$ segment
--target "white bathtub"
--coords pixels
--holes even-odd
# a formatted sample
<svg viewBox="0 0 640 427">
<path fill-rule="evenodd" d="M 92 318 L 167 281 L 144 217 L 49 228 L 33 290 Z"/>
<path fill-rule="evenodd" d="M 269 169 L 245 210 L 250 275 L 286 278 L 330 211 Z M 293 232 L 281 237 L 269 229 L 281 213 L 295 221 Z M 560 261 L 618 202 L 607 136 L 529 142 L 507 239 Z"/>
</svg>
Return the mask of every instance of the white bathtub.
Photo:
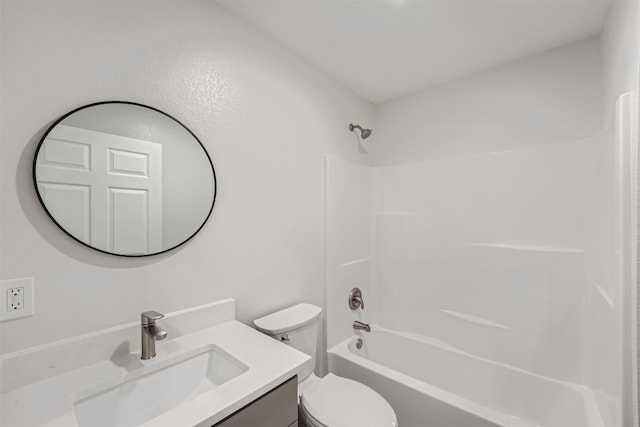
<svg viewBox="0 0 640 427">
<path fill-rule="evenodd" d="M 329 370 L 333 373 L 359 381 L 373 388 L 386 398 L 396 411 L 400 427 L 478 427 L 491 426 L 604 427 L 591 390 L 583 386 L 550 379 L 510 366 L 470 355 L 439 341 L 412 334 L 388 330 L 374 325 L 371 333 L 362 333 L 364 344 L 358 351 L 355 344 L 356 335 L 340 343 L 328 351 Z"/>
</svg>

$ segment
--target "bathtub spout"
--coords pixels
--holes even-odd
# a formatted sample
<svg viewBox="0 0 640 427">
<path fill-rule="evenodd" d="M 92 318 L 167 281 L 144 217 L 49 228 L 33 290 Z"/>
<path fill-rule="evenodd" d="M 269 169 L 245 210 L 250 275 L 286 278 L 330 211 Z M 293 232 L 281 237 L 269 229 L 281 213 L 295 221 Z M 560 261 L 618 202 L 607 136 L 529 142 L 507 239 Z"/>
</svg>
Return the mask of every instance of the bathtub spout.
<svg viewBox="0 0 640 427">
<path fill-rule="evenodd" d="M 370 326 L 369 324 L 358 321 L 354 321 L 353 326 L 354 330 L 363 330 L 366 332 L 370 332 L 371 330 Z"/>
</svg>

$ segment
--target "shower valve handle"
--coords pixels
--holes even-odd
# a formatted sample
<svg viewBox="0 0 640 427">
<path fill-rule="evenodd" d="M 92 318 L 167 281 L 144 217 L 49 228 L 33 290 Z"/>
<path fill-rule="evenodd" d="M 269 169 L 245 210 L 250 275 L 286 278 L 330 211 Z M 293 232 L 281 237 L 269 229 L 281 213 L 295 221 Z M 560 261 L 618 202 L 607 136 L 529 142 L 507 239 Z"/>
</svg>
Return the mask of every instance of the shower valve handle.
<svg viewBox="0 0 640 427">
<path fill-rule="evenodd" d="M 360 307 L 363 311 L 364 309 L 364 303 L 361 290 L 359 288 L 355 287 L 350 291 L 349 296 L 349 306 L 351 310 L 356 310 Z"/>
</svg>

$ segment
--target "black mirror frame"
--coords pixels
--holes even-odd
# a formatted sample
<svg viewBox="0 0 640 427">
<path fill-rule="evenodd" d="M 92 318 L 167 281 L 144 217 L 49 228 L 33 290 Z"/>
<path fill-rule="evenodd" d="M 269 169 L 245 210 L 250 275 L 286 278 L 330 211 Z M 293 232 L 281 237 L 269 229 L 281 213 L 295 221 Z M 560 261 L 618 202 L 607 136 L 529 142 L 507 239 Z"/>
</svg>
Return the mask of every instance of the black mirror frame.
<svg viewBox="0 0 640 427">
<path fill-rule="evenodd" d="M 43 135 L 38 144 L 35 151 L 32 166 L 32 178 L 35 192 L 40 203 L 46 213 L 53 222 L 66 234 L 74 240 L 91 249 L 106 254 L 120 257 L 131 258 L 138 258 L 154 256 L 166 253 L 175 249 L 183 245 L 193 238 L 204 227 L 211 215 L 216 202 L 218 181 L 213 163 L 209 154 L 203 144 L 191 130 L 181 122 L 174 117 L 156 108 L 144 104 L 128 101 L 113 100 L 93 103 L 81 106 L 65 114 L 56 120 L 47 130 Z M 131 105 L 146 108 L 162 114 L 180 125 L 195 139 L 202 149 L 210 165 L 214 181 L 213 192 L 214 190 L 213 198 L 210 209 L 202 223 L 193 233 L 180 243 L 167 249 L 149 254 L 135 255 L 120 254 L 99 249 L 88 244 L 82 241 L 71 234 L 56 220 L 46 206 L 38 189 L 36 174 L 37 159 L 41 148 L 45 140 L 51 131 L 62 121 L 69 116 L 81 110 L 88 108 L 107 104 L 120 104 Z"/>
</svg>

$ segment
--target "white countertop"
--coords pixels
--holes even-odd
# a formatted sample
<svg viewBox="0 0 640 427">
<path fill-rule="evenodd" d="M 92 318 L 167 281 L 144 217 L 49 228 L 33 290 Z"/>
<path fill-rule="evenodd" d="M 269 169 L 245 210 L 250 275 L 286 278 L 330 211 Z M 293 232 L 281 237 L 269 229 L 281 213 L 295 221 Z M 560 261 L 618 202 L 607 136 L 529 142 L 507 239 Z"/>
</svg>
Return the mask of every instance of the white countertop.
<svg viewBox="0 0 640 427">
<path fill-rule="evenodd" d="M 68 427 L 77 426 L 73 405 L 77 401 L 90 395 L 116 386 L 130 379 L 171 365 L 184 358 L 185 354 L 191 354 L 209 345 L 216 345 L 250 368 L 247 371 L 188 402 L 175 407 L 142 425 L 148 427 L 210 426 L 223 419 L 291 377 L 314 361 L 309 356 L 279 342 L 235 320 L 231 320 L 218 325 L 179 337 L 170 341 L 157 343 L 157 357 L 147 361 L 139 360 L 139 353 L 107 360 L 24 386 L 2 394 L 0 422 L 1 427 L 53 426 Z"/>
</svg>

